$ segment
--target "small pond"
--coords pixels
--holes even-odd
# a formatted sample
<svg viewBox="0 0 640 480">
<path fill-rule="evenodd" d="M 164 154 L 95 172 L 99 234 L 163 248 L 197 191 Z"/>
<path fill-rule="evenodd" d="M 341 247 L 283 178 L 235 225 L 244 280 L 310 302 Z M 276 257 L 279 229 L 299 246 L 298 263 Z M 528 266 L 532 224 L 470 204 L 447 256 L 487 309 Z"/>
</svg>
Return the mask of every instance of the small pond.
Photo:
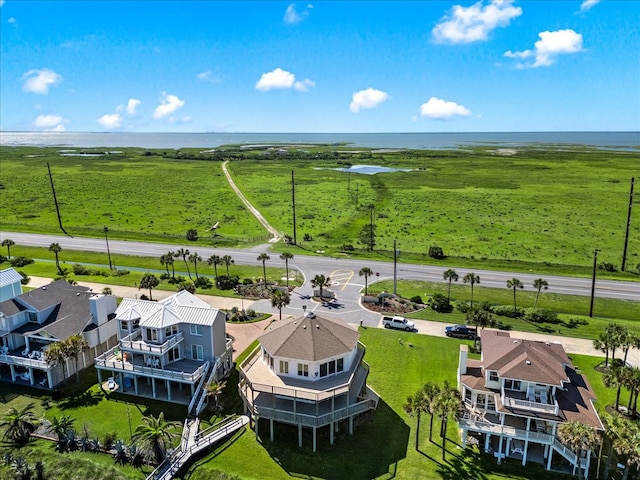
<svg viewBox="0 0 640 480">
<path fill-rule="evenodd" d="M 353 165 L 348 168 L 336 168 L 338 171 L 351 173 L 371 175 L 378 173 L 407 172 L 412 171 L 412 169 L 404 169 L 387 167 L 372 165 Z"/>
</svg>

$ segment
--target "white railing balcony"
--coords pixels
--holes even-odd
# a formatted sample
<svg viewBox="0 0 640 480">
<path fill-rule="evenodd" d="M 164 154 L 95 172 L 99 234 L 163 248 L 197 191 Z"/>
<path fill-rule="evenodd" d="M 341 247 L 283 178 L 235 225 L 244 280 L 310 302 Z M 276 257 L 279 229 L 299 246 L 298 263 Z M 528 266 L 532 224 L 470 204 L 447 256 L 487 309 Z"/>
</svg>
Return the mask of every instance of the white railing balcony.
<svg viewBox="0 0 640 480">
<path fill-rule="evenodd" d="M 458 420 L 460 426 L 463 426 L 470 430 L 485 433 L 504 435 L 516 439 L 534 441 L 538 443 L 549 444 L 554 443 L 554 436 L 534 431 L 522 429 L 518 429 L 509 426 L 505 426 L 479 419 L 475 420 L 466 415 Z"/>
<path fill-rule="evenodd" d="M 138 330 L 123 338 L 120 342 L 120 348 L 125 351 L 129 351 L 133 353 L 139 353 L 157 355 L 155 356 L 162 355 L 168 351 L 176 345 L 184 340 L 182 332 L 179 332 L 171 337 L 162 344 L 152 343 L 143 340 L 141 331 Z"/>
<path fill-rule="evenodd" d="M 46 362 L 46 361 L 33 358 L 7 354 L 0 354 L 0 363 L 24 367 L 30 367 L 45 370 L 51 368 L 51 365 Z"/>
<path fill-rule="evenodd" d="M 557 404 L 554 400 L 554 404 L 550 404 L 515 398 L 507 395 L 503 392 L 501 399 L 504 406 L 508 408 L 515 408 L 519 409 L 545 413 L 549 413 L 554 415 L 558 415 L 559 409 Z"/>
</svg>

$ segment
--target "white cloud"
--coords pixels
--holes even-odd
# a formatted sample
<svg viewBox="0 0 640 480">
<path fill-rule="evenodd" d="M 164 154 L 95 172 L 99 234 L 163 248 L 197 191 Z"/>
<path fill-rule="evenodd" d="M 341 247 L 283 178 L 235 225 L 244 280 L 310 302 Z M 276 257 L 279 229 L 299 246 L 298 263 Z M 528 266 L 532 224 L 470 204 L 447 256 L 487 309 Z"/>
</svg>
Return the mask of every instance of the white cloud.
<svg viewBox="0 0 640 480">
<path fill-rule="evenodd" d="M 153 117 L 155 119 L 160 119 L 165 117 L 171 114 L 180 108 L 184 106 L 185 102 L 174 95 L 163 92 L 162 97 L 161 104 L 154 110 Z"/>
<path fill-rule="evenodd" d="M 309 15 L 310 11 L 314 6 L 310 4 L 307 5 L 307 9 L 301 12 L 297 11 L 294 3 L 291 3 L 287 8 L 285 12 L 284 19 L 283 19 L 286 24 L 295 24 L 299 23 L 303 20 Z"/>
<path fill-rule="evenodd" d="M 534 45 L 534 49 L 512 52 L 514 51 L 505 51 L 504 56 L 509 58 L 526 59 L 533 57 L 533 62 L 527 63 L 521 63 L 516 66 L 523 68 L 527 67 L 534 68 L 544 66 L 549 66 L 553 64 L 558 55 L 576 53 L 583 50 L 583 36 L 571 29 L 554 31 L 546 31 L 538 33 L 540 38 Z"/>
<path fill-rule="evenodd" d="M 33 123 L 33 127 L 47 131 L 65 131 L 64 123 L 69 122 L 60 115 L 50 114 L 44 114 L 38 116 Z"/>
<path fill-rule="evenodd" d="M 0 0 L 0 7 L 4 5 L 5 1 L 6 0 Z"/>
<path fill-rule="evenodd" d="M 386 92 L 372 88 L 369 88 L 353 93 L 352 97 L 352 101 L 349 107 L 350 111 L 357 114 L 361 109 L 369 109 L 374 107 L 390 98 Z"/>
<path fill-rule="evenodd" d="M 188 116 L 178 117 L 174 117 L 172 116 L 168 118 L 169 123 L 176 124 L 184 124 L 191 123 L 192 121 L 192 117 L 187 115 Z"/>
<path fill-rule="evenodd" d="M 458 116 L 467 116 L 471 114 L 471 111 L 465 107 L 454 102 L 443 100 L 432 96 L 428 101 L 420 106 L 420 112 L 421 116 L 439 120 L 448 120 Z"/>
<path fill-rule="evenodd" d="M 255 86 L 256 89 L 262 91 L 267 91 L 275 89 L 287 89 L 292 87 L 295 81 L 295 76 L 289 72 L 280 68 L 277 68 L 270 72 L 263 73 Z"/>
<path fill-rule="evenodd" d="M 12 24 L 16 23 L 16 19 L 14 17 L 10 17 L 8 20 L 9 25 L 10 24 Z"/>
<path fill-rule="evenodd" d="M 216 83 L 220 83 L 222 82 L 222 78 L 217 76 L 214 76 L 212 72 L 210 70 L 208 71 L 202 72 L 197 74 L 196 77 L 197 80 L 203 82 Z"/>
<path fill-rule="evenodd" d="M 581 5 L 580 8 L 580 12 L 585 12 L 589 10 L 600 2 L 600 0 L 584 0 Z"/>
<path fill-rule="evenodd" d="M 488 33 L 497 28 L 508 26 L 511 20 L 522 14 L 522 8 L 512 6 L 513 0 L 491 0 L 488 5 L 484 5 L 483 0 L 481 0 L 471 6 L 466 8 L 459 5 L 453 7 L 450 15 L 443 17 L 440 22 L 432 30 L 433 37 L 437 42 L 446 43 L 467 43 L 479 41 L 487 41 Z"/>
<path fill-rule="evenodd" d="M 306 79 L 302 81 L 296 81 L 293 85 L 294 90 L 301 92 L 306 92 L 315 87 L 315 82 L 309 79 Z"/>
<path fill-rule="evenodd" d="M 59 84 L 62 80 L 62 76 L 52 70 L 46 68 L 39 70 L 34 69 L 27 72 L 22 76 L 25 81 L 23 85 L 24 91 L 42 95 L 46 95 L 49 91 L 50 86 Z"/>
<path fill-rule="evenodd" d="M 136 113 L 137 106 L 141 104 L 140 100 L 134 98 L 130 98 L 127 103 L 126 110 L 129 115 L 135 115 Z"/>
<path fill-rule="evenodd" d="M 122 116 L 118 113 L 114 113 L 112 114 L 106 114 L 101 117 L 97 120 L 104 128 L 109 129 L 117 129 L 121 127 L 123 122 Z"/>
</svg>

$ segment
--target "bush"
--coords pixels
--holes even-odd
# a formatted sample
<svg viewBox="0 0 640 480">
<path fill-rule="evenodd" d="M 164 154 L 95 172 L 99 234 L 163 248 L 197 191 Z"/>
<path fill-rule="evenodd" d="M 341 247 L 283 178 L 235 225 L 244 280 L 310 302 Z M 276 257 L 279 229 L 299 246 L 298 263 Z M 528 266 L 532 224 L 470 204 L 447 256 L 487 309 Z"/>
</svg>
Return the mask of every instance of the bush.
<svg viewBox="0 0 640 480">
<path fill-rule="evenodd" d="M 33 259 L 22 256 L 17 256 L 19 257 L 13 257 L 10 261 L 10 265 L 13 267 L 23 267 L 34 263 Z"/>
<path fill-rule="evenodd" d="M 198 238 L 198 233 L 196 229 L 188 229 L 186 235 L 186 239 L 190 241 L 196 241 Z"/>
<path fill-rule="evenodd" d="M 206 277 L 197 277 L 193 283 L 197 288 L 208 289 L 212 288 L 213 284 L 210 278 Z"/>
<path fill-rule="evenodd" d="M 238 285 L 239 281 L 239 277 L 236 275 L 222 275 L 218 277 L 218 288 L 222 290 L 230 290 L 234 288 Z"/>
<path fill-rule="evenodd" d="M 604 270 L 608 272 L 616 272 L 618 267 L 614 264 L 607 262 L 602 262 L 598 265 L 598 269 Z"/>
<path fill-rule="evenodd" d="M 355 247 L 351 244 L 343 244 L 340 248 L 341 251 L 346 252 L 351 252 L 355 250 Z"/>
<path fill-rule="evenodd" d="M 452 309 L 451 305 L 448 299 L 445 295 L 439 293 L 435 293 L 430 299 L 429 304 L 433 310 L 444 313 L 450 312 Z"/>
<path fill-rule="evenodd" d="M 303 240 L 306 241 L 312 241 L 313 239 L 311 235 L 307 233 L 305 233 L 303 237 Z"/>
<path fill-rule="evenodd" d="M 245 278 L 242 280 L 242 284 L 245 285 L 252 285 L 254 283 L 252 279 L 250 278 Z"/>
<path fill-rule="evenodd" d="M 187 291 L 193 295 L 196 291 L 196 287 L 193 282 L 190 282 L 186 281 L 179 284 L 178 285 L 178 291 L 186 290 Z"/>
<path fill-rule="evenodd" d="M 123 269 L 113 269 L 111 272 L 111 276 L 117 277 L 120 276 L 128 275 L 130 272 L 129 270 Z"/>
<path fill-rule="evenodd" d="M 456 309 L 462 313 L 467 313 L 470 309 L 470 302 L 468 301 L 463 301 L 459 300 L 454 302 L 454 305 L 455 309 Z"/>
<path fill-rule="evenodd" d="M 150 298 L 145 294 L 141 294 L 139 297 L 140 300 L 150 300 Z"/>
<path fill-rule="evenodd" d="M 246 315 L 251 318 L 256 317 L 256 313 L 255 310 L 249 308 L 249 309 L 246 310 Z"/>
<path fill-rule="evenodd" d="M 504 305 L 498 305 L 491 307 L 491 311 L 495 314 L 499 316 L 503 316 L 511 318 L 519 318 L 525 315 L 525 311 L 522 307 L 517 307 L 514 312 L 514 308 L 512 306 Z"/>
<path fill-rule="evenodd" d="M 588 321 L 586 319 L 575 317 L 573 317 L 568 320 L 567 325 L 570 328 L 575 328 L 580 325 L 588 325 Z"/>
<path fill-rule="evenodd" d="M 21 271 L 18 271 L 18 272 L 22 277 L 21 284 L 23 285 L 27 285 L 30 281 L 31 280 L 29 276 L 25 273 Z"/>
<path fill-rule="evenodd" d="M 80 264 L 75 264 L 72 266 L 72 270 L 75 275 L 90 275 L 90 269 Z"/>
<path fill-rule="evenodd" d="M 6 260 L 7 262 L 7 257 L 3 255 L 0 254 L 0 264 L 5 262 Z"/>
<path fill-rule="evenodd" d="M 433 245 L 429 247 L 428 256 L 435 259 L 441 259 L 445 258 L 445 256 L 442 248 L 436 245 Z"/>
<path fill-rule="evenodd" d="M 171 275 L 166 273 L 163 273 L 159 275 L 160 280 L 167 280 L 171 279 Z"/>
<path fill-rule="evenodd" d="M 536 308 L 530 308 L 525 311 L 524 320 L 536 323 L 548 323 L 555 324 L 560 323 L 556 312 L 548 309 Z"/>
<path fill-rule="evenodd" d="M 411 296 L 410 301 L 413 303 L 419 304 L 423 304 L 423 302 L 421 296 L 417 295 L 412 297 Z"/>
</svg>

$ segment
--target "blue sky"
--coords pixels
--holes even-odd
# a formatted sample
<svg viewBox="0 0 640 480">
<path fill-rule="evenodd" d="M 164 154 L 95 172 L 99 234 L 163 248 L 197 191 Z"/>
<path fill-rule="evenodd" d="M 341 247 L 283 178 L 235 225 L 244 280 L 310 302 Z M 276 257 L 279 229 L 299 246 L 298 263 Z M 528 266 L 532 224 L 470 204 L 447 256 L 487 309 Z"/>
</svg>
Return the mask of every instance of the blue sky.
<svg viewBox="0 0 640 480">
<path fill-rule="evenodd" d="M 640 2 L 634 0 L 498 1 L 327 1 L 305 2 L 233 1 L 50 1 L 0 0 L 0 129 L 9 130 L 172 132 L 403 132 L 592 131 L 640 130 Z"/>
</svg>

